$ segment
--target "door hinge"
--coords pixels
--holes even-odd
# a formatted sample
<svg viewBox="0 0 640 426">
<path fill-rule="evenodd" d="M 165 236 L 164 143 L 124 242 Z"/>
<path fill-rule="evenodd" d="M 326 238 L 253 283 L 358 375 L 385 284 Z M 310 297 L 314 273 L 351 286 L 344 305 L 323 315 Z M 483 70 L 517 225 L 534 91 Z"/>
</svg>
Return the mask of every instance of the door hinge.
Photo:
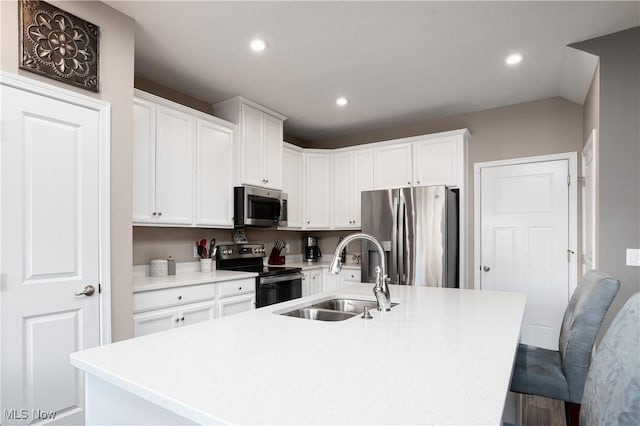
<svg viewBox="0 0 640 426">
<path fill-rule="evenodd" d="M 567 176 L 567 186 L 570 186 L 571 184 L 571 176 L 569 173 Z"/>
<path fill-rule="evenodd" d="M 101 285 L 102 284 L 98 283 L 98 293 L 99 293 L 103 292 L 101 290 Z"/>
</svg>

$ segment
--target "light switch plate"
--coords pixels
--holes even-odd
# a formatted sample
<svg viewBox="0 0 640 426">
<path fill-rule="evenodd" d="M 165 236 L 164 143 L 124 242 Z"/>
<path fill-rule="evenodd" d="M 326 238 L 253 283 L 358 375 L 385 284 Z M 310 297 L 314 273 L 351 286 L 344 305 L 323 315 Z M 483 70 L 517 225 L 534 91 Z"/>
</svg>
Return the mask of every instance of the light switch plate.
<svg viewBox="0 0 640 426">
<path fill-rule="evenodd" d="M 626 252 L 626 265 L 629 266 L 640 266 L 640 249 L 627 249 Z"/>
</svg>

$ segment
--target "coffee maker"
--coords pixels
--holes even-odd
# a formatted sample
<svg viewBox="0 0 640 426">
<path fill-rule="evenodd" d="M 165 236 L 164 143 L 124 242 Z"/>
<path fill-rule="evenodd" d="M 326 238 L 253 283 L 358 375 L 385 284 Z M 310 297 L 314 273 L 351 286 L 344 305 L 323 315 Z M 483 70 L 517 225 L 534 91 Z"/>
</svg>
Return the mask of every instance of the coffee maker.
<svg viewBox="0 0 640 426">
<path fill-rule="evenodd" d="M 317 262 L 321 256 L 321 252 L 318 245 L 318 241 L 317 237 L 309 236 L 303 237 L 303 251 L 305 260 L 311 262 Z"/>
</svg>

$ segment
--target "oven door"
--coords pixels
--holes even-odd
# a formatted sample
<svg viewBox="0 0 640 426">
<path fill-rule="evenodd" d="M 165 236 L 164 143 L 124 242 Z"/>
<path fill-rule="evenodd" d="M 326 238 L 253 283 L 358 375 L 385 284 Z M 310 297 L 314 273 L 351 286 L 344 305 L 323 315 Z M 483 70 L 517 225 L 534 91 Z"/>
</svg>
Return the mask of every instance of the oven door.
<svg viewBox="0 0 640 426">
<path fill-rule="evenodd" d="M 258 308 L 302 297 L 302 279 L 304 275 L 301 273 L 294 273 L 292 274 L 286 274 L 256 278 L 256 307 Z"/>
</svg>

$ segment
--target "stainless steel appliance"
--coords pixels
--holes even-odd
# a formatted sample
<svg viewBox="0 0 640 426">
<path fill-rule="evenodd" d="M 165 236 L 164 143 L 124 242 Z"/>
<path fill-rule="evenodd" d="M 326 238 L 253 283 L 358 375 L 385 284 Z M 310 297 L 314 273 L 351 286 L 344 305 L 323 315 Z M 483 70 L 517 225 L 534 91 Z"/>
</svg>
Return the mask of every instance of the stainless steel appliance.
<svg viewBox="0 0 640 426">
<path fill-rule="evenodd" d="M 303 239 L 303 251 L 305 260 L 309 261 L 314 262 L 318 261 L 321 256 L 321 252 L 318 245 L 318 241 L 317 237 L 309 236 L 305 236 Z"/>
<path fill-rule="evenodd" d="M 264 244 L 238 244 L 236 245 L 222 245 L 217 247 L 216 257 L 218 270 L 232 270 L 258 273 L 256 280 L 256 307 L 261 307 L 301 297 L 302 293 L 302 281 L 303 275 L 300 268 L 265 266 L 263 262 L 265 255 Z"/>
<path fill-rule="evenodd" d="M 240 186 L 234 188 L 234 225 L 238 227 L 250 226 L 261 227 L 287 226 L 287 194 L 279 191 L 248 186 Z"/>
<path fill-rule="evenodd" d="M 387 272 L 391 284 L 458 288 L 459 284 L 458 201 L 458 190 L 442 186 L 429 186 L 424 187 L 369 191 L 361 193 L 362 232 L 372 235 L 381 242 L 386 256 Z M 378 251 L 369 242 L 363 241 L 362 248 L 361 278 L 363 282 L 375 282 L 375 267 L 380 264 Z"/>
</svg>

